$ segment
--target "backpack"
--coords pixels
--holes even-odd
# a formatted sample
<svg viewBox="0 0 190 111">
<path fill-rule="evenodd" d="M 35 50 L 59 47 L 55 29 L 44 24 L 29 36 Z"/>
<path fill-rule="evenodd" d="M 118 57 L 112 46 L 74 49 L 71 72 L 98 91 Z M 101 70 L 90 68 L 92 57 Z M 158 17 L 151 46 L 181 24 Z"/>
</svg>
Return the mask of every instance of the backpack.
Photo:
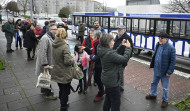
<svg viewBox="0 0 190 111">
<path fill-rule="evenodd" d="M 5 25 L 7 23 L 4 23 L 3 25 L 2 23 L 1 30 L 3 32 L 5 32 Z"/>
</svg>

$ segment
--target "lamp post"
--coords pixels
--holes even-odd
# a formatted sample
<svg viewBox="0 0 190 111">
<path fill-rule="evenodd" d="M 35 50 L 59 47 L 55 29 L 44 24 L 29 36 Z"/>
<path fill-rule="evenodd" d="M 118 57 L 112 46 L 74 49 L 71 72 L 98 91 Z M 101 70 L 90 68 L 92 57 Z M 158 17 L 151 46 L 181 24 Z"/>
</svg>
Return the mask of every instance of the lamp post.
<svg viewBox="0 0 190 111">
<path fill-rule="evenodd" d="M 30 13 L 31 16 L 30 17 L 31 21 L 33 18 L 33 0 L 30 0 L 30 4 L 31 8 Z"/>
</svg>

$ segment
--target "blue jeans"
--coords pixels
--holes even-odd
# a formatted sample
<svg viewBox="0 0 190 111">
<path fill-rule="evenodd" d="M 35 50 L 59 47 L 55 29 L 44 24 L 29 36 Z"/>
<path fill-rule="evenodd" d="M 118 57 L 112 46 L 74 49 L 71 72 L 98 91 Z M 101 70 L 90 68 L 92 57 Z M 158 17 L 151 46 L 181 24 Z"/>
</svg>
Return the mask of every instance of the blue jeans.
<svg viewBox="0 0 190 111">
<path fill-rule="evenodd" d="M 165 76 L 165 75 L 161 77 L 157 76 L 154 75 L 153 78 L 153 80 L 151 84 L 151 96 L 157 96 L 157 90 L 159 81 L 161 80 L 162 85 L 163 89 L 163 96 L 162 97 L 163 101 L 168 102 L 168 97 L 169 87 L 170 77 Z"/>
<path fill-rule="evenodd" d="M 118 87 L 108 88 L 106 88 L 106 96 L 103 107 L 103 111 L 110 111 L 111 108 L 111 111 L 120 111 L 120 102 L 121 104 L 120 99 L 121 96 L 120 91 L 120 86 L 116 86 Z"/>
</svg>

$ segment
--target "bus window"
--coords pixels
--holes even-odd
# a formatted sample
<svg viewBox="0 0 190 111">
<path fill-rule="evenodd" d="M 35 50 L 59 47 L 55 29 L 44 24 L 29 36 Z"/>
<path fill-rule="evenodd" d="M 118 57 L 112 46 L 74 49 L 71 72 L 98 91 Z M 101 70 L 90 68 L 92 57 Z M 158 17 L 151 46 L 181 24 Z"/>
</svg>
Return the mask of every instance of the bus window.
<svg viewBox="0 0 190 111">
<path fill-rule="evenodd" d="M 126 31 L 129 32 L 131 32 L 131 19 L 127 19 L 127 27 Z"/>
<path fill-rule="evenodd" d="M 116 26 L 115 24 L 116 27 L 114 28 L 117 28 L 117 26 L 122 25 L 124 25 L 123 22 L 124 19 L 122 18 L 116 18 Z"/>
<path fill-rule="evenodd" d="M 184 38 L 189 39 L 190 39 L 190 21 L 187 21 L 186 28 L 186 37 Z"/>
<path fill-rule="evenodd" d="M 172 23 L 170 26 L 170 30 L 172 31 L 170 31 L 173 37 L 178 38 L 180 37 L 180 21 L 174 21 L 170 22 Z"/>
<path fill-rule="evenodd" d="M 126 19 L 127 18 L 123 18 L 123 25 L 127 26 Z"/>
<path fill-rule="evenodd" d="M 78 23 L 80 22 L 78 21 L 82 21 L 82 16 L 76 16 L 75 19 L 75 25 L 80 25 Z"/>
<path fill-rule="evenodd" d="M 157 22 L 156 20 L 156 35 L 160 34 L 161 32 L 165 32 L 166 34 L 167 26 L 167 21 L 158 20 Z"/>
<path fill-rule="evenodd" d="M 116 18 L 114 17 L 110 17 L 110 28 L 115 28 L 116 26 L 115 27 L 116 23 Z"/>
<path fill-rule="evenodd" d="M 99 17 L 89 17 L 89 27 L 93 27 L 94 20 L 95 22 L 96 20 L 99 21 Z M 100 24 L 100 23 L 99 22 L 99 24 Z"/>
<path fill-rule="evenodd" d="M 108 28 L 108 18 L 103 18 L 103 26 L 104 28 Z"/>
<path fill-rule="evenodd" d="M 185 21 L 181 21 L 181 24 L 179 32 L 180 30 L 180 38 L 185 38 L 185 26 L 186 22 Z"/>
<path fill-rule="evenodd" d="M 145 34 L 146 28 L 146 19 L 140 19 L 139 28 L 139 33 L 144 34 Z"/>
<path fill-rule="evenodd" d="M 132 32 L 135 33 L 139 33 L 138 25 L 138 21 L 140 20 L 136 19 L 132 19 Z"/>
</svg>

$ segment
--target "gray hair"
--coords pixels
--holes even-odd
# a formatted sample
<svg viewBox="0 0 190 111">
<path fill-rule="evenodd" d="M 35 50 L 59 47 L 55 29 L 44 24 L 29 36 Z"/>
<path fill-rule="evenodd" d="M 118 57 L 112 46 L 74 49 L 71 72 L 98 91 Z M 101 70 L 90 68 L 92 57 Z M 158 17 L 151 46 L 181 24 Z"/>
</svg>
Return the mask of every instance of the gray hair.
<svg viewBox="0 0 190 111">
<path fill-rule="evenodd" d="M 99 30 L 94 30 L 93 35 L 94 33 L 94 38 L 95 36 L 98 40 L 102 35 L 102 32 Z"/>
<path fill-rule="evenodd" d="M 100 37 L 100 45 L 103 47 L 109 47 L 109 43 L 114 39 L 112 35 L 110 34 L 102 34 L 102 37 Z"/>
<path fill-rule="evenodd" d="M 52 23 L 48 24 L 48 26 L 46 28 L 46 32 L 49 32 L 52 28 L 54 26 L 58 26 L 54 23 Z"/>
</svg>

